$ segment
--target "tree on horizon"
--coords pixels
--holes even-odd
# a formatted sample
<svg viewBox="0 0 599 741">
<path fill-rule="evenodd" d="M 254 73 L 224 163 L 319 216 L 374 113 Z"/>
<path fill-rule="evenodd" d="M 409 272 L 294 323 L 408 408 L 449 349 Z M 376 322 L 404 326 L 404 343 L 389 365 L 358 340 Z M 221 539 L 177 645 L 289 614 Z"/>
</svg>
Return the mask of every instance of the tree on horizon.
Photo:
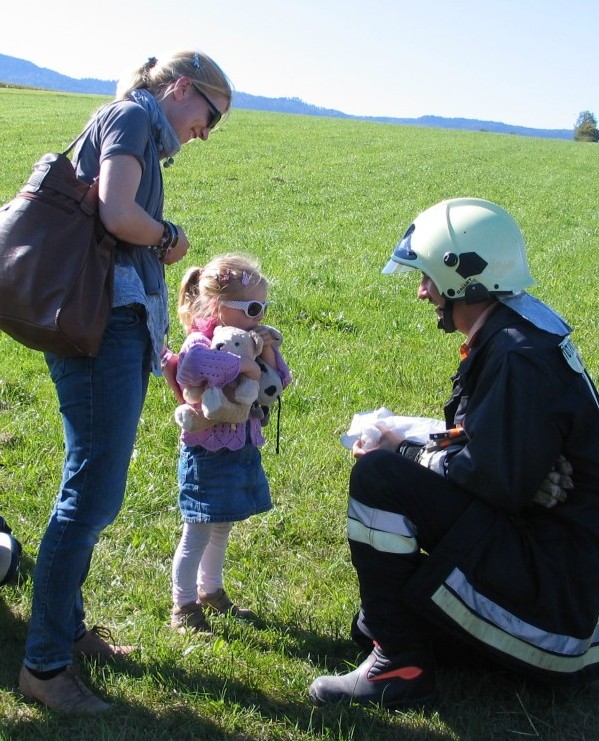
<svg viewBox="0 0 599 741">
<path fill-rule="evenodd" d="M 599 142 L 599 130 L 597 127 L 597 120 L 594 114 L 590 111 L 582 111 L 579 115 L 575 125 L 574 136 L 574 141 L 591 142 Z"/>
</svg>

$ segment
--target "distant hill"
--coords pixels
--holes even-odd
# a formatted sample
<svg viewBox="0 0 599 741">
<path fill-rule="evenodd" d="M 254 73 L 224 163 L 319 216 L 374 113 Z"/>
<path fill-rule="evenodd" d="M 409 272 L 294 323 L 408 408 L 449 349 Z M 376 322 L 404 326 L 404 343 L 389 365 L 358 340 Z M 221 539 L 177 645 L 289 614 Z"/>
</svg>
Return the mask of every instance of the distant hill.
<svg viewBox="0 0 599 741">
<path fill-rule="evenodd" d="M 105 81 L 94 79 L 74 79 L 45 68 L 41 68 L 27 61 L 0 54 L 0 81 L 14 85 L 66 92 L 114 96 L 116 87 L 116 81 Z"/>
<path fill-rule="evenodd" d="M 496 122 L 461 118 L 447 118 L 431 115 L 414 118 L 368 117 L 351 115 L 332 109 L 315 106 L 305 102 L 298 98 L 271 98 L 240 92 L 234 92 L 234 106 L 238 108 L 263 111 L 361 120 L 391 124 L 477 131 L 533 137 L 571 140 L 573 136 L 573 129 L 538 129 Z M 75 79 L 45 68 L 41 68 L 28 61 L 0 54 L 0 83 L 65 92 L 93 94 L 111 96 L 115 95 L 116 81 L 107 81 L 90 78 Z"/>
<path fill-rule="evenodd" d="M 498 122 L 460 118 L 447 118 L 431 115 L 422 116 L 417 118 L 372 117 L 356 116 L 331 109 L 318 107 L 307 103 L 298 98 L 268 98 L 240 92 L 235 93 L 234 104 L 236 108 L 308 115 L 353 119 L 391 124 L 474 131 L 480 131 L 543 138 L 565 139 L 569 140 L 573 139 L 573 129 L 539 129 L 513 125 Z"/>
</svg>

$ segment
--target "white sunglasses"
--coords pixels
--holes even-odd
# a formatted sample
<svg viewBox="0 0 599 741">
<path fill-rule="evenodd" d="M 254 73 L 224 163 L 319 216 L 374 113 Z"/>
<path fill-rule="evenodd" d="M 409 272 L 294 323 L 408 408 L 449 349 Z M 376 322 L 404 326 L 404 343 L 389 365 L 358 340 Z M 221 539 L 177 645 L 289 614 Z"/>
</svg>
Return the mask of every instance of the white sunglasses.
<svg viewBox="0 0 599 741">
<path fill-rule="evenodd" d="M 221 300 L 220 303 L 226 307 L 242 310 L 248 318 L 256 318 L 261 315 L 265 315 L 266 313 L 269 301 L 261 302 L 255 300 L 243 301 L 237 301 Z"/>
</svg>

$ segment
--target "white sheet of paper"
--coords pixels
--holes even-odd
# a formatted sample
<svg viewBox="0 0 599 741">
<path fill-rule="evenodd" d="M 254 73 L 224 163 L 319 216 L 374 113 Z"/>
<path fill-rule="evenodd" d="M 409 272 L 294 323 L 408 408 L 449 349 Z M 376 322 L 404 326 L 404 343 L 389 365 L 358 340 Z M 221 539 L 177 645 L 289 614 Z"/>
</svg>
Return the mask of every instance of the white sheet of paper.
<svg viewBox="0 0 599 741">
<path fill-rule="evenodd" d="M 363 431 L 373 426 L 381 425 L 402 435 L 406 438 L 415 442 L 424 443 L 428 442 L 430 433 L 443 431 L 447 428 L 442 420 L 433 418 L 396 415 L 384 407 L 375 410 L 361 412 L 354 414 L 349 429 L 340 439 L 344 447 L 351 449 L 355 441 L 359 439 Z"/>
</svg>

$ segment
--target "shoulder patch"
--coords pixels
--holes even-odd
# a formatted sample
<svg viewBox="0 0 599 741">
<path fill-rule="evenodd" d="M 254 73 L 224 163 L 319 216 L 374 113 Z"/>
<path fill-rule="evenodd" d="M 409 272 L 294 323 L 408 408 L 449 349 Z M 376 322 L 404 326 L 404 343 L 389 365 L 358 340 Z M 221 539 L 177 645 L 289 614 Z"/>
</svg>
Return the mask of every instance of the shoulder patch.
<svg viewBox="0 0 599 741">
<path fill-rule="evenodd" d="M 568 335 L 558 346 L 569 366 L 576 372 L 580 374 L 584 373 L 585 369 L 579 352 Z"/>
</svg>

